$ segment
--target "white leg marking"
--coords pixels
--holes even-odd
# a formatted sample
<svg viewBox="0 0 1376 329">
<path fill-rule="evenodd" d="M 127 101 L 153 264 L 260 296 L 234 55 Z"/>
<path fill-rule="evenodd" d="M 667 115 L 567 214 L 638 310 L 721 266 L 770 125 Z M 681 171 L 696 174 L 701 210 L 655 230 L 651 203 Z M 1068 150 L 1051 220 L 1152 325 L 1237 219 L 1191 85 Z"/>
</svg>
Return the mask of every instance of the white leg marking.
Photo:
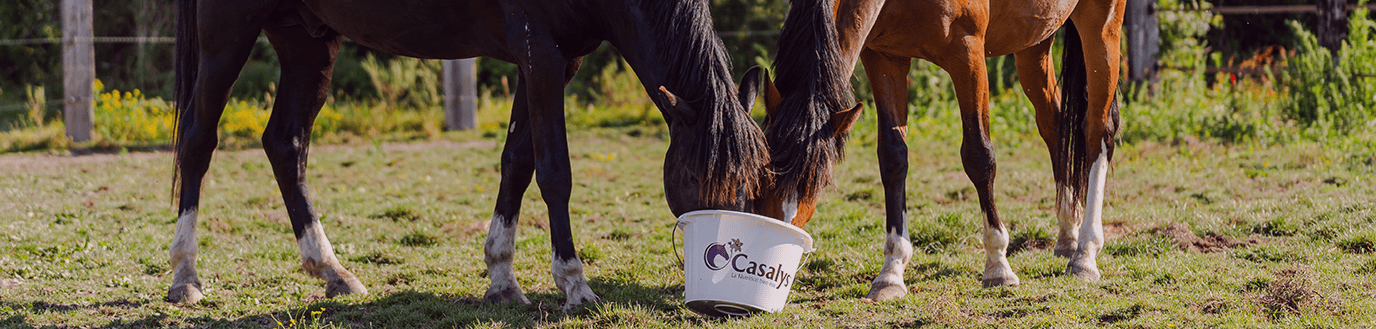
<svg viewBox="0 0 1376 329">
<path fill-rule="evenodd" d="M 990 226 L 986 220 L 984 232 L 984 246 L 986 254 L 986 263 L 982 279 L 984 287 L 1003 286 L 1017 286 L 1020 282 L 1018 277 L 1012 270 L 1007 260 L 1006 253 L 1009 242 L 1009 236 L 1006 226 Z"/>
<path fill-rule="evenodd" d="M 906 229 L 901 229 L 900 232 L 890 232 L 887 236 L 885 247 L 885 263 L 878 275 L 873 281 L 871 289 L 866 298 L 878 301 L 895 299 L 906 294 L 906 289 L 903 275 L 914 251 Z"/>
<path fill-rule="evenodd" d="M 190 208 L 182 213 L 177 220 L 173 241 L 169 249 L 170 262 L 173 268 L 173 281 L 168 293 L 167 300 L 176 303 L 195 303 L 202 298 L 201 285 L 196 272 L 198 242 L 195 233 L 196 226 L 197 208 Z"/>
<path fill-rule="evenodd" d="M 573 310 L 585 303 L 597 302 L 598 298 L 592 291 L 588 285 L 583 272 L 583 267 L 581 261 L 577 258 L 573 258 L 566 261 L 562 260 L 552 259 L 551 264 L 551 270 L 557 287 L 566 293 L 566 303 L 563 309 L 566 312 Z"/>
<path fill-rule="evenodd" d="M 353 273 L 344 268 L 333 252 L 332 246 L 323 230 L 323 224 L 318 221 L 313 221 L 303 231 L 301 237 L 297 239 L 301 254 L 302 266 L 310 275 L 326 280 L 326 297 L 332 297 L 342 294 L 366 294 L 367 290 Z"/>
<path fill-rule="evenodd" d="M 328 267 L 333 267 L 339 264 L 321 224 L 317 221 L 308 225 L 297 240 L 300 250 L 303 267 L 311 275 L 317 277 L 323 277 L 322 270 Z"/>
<path fill-rule="evenodd" d="M 197 208 L 191 208 L 180 215 L 176 223 L 174 238 L 169 250 L 171 263 L 176 273 L 182 273 L 187 270 L 194 277 L 197 258 L 197 241 L 195 233 L 197 212 Z"/>
<path fill-rule="evenodd" d="M 489 288 L 484 298 L 491 302 L 513 301 L 523 304 L 530 304 L 523 294 L 519 284 L 516 280 L 512 265 L 512 260 L 514 252 L 514 239 L 516 231 L 515 220 L 509 225 L 502 224 L 507 221 L 502 215 L 494 215 L 490 222 L 488 235 L 484 248 L 485 256 L 484 260 L 487 266 L 490 283 Z"/>
<path fill-rule="evenodd" d="M 1058 234 L 1054 250 L 1054 255 L 1064 257 L 1069 257 L 1074 253 L 1077 248 L 1078 237 L 1076 235 L 1080 225 L 1079 216 L 1080 207 L 1073 199 L 1073 192 L 1069 186 L 1058 186 L 1056 202 L 1057 206 L 1057 212 Z"/>
<path fill-rule="evenodd" d="M 1104 243 L 1102 224 L 1102 210 L 1108 162 L 1107 157 L 1106 146 L 1101 140 L 1101 151 L 1099 156 L 1091 167 L 1089 180 L 1087 188 L 1084 218 L 1079 231 L 1079 244 L 1077 250 L 1072 257 L 1068 270 L 1071 275 L 1089 280 L 1097 280 L 1100 276 L 1097 266 L 1096 258 Z"/>
</svg>

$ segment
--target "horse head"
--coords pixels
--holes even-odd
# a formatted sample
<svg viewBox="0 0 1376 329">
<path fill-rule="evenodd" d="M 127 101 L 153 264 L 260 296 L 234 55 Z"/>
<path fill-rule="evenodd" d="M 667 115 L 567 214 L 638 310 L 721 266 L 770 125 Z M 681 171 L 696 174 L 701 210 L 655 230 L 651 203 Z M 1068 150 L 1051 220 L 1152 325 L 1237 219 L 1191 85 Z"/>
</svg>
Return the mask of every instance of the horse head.
<svg viewBox="0 0 1376 329">
<path fill-rule="evenodd" d="M 771 155 L 770 168 L 774 175 L 772 187 L 762 192 L 755 203 L 755 211 L 762 215 L 791 223 L 802 228 L 813 214 L 821 194 L 832 182 L 832 166 L 843 159 L 845 138 L 863 110 L 862 105 L 858 103 L 851 107 L 835 106 L 844 103 L 823 100 L 827 96 L 811 91 L 798 91 L 783 94 L 768 77 L 760 77 L 760 85 L 765 95 L 766 123 L 765 132 Z"/>
<path fill-rule="evenodd" d="M 752 212 L 755 198 L 763 187 L 768 185 L 770 177 L 767 173 L 769 154 L 762 130 L 750 117 L 748 111 L 755 99 L 755 93 L 741 93 L 739 99 L 717 99 L 705 95 L 699 99 L 684 99 L 662 86 L 651 93 L 665 114 L 671 137 L 669 149 L 666 153 L 663 173 L 666 200 L 675 217 L 692 210 L 715 209 Z"/>
</svg>

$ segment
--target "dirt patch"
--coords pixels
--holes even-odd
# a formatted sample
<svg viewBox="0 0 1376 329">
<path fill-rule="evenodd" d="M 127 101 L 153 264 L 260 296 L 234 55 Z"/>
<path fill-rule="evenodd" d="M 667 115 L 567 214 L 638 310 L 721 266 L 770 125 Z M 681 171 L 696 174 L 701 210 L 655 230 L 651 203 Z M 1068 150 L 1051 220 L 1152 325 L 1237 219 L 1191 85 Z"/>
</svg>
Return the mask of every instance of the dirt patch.
<svg viewBox="0 0 1376 329">
<path fill-rule="evenodd" d="M 1113 222 L 1103 223 L 1103 232 L 1106 239 L 1114 239 L 1131 234 L 1134 230 L 1126 222 L 1119 221 Z"/>
<path fill-rule="evenodd" d="M 1219 314 L 1224 312 L 1230 309 L 1230 305 L 1224 301 L 1216 298 L 1211 298 L 1197 305 L 1202 313 L 1209 314 Z"/>
<path fill-rule="evenodd" d="M 460 236 L 466 237 L 479 232 L 485 232 L 489 229 L 491 222 L 490 218 L 489 220 L 478 221 L 465 225 L 454 223 L 445 226 L 442 230 L 447 233 L 456 234 Z"/>
<path fill-rule="evenodd" d="M 1236 239 L 1215 233 L 1211 233 L 1202 237 L 1195 235 L 1188 224 L 1180 223 L 1173 223 L 1160 233 L 1173 240 L 1183 251 L 1203 253 L 1224 252 L 1236 247 L 1244 247 L 1258 244 L 1262 242 L 1260 238 L 1255 236 L 1249 237 L 1245 239 Z"/>
</svg>

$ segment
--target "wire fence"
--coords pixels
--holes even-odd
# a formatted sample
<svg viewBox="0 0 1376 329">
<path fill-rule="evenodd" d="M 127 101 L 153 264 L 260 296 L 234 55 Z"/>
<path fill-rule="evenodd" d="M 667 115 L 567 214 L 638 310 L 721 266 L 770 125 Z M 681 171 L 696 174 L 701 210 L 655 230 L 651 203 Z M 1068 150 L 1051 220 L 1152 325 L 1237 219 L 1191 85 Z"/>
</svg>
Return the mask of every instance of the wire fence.
<svg viewBox="0 0 1376 329">
<path fill-rule="evenodd" d="M 1135 83 L 1154 79 L 1155 72 L 1162 70 L 1195 71 L 1200 67 L 1164 65 L 1156 61 L 1160 42 L 1158 12 L 1211 13 L 1218 15 L 1245 15 L 1301 13 L 1320 14 L 1319 27 L 1315 29 L 1315 33 L 1325 33 L 1322 27 L 1326 20 L 1337 19 L 1339 24 L 1346 28 L 1346 18 L 1333 18 L 1329 15 L 1325 15 L 1322 6 L 1323 0 L 1315 4 L 1305 5 L 1235 6 L 1205 8 L 1157 8 L 1155 0 L 1129 1 L 1124 26 L 1128 41 L 1129 80 Z M 1224 73 L 1242 75 L 1262 75 L 1275 73 L 1276 66 L 1265 67 L 1236 65 L 1228 66 L 1208 66 L 1204 68 L 1205 73 Z M 1334 4 L 1331 10 L 1342 8 L 1349 12 L 1361 8 L 1376 10 L 1376 4 Z M 1364 79 L 1376 77 L 1376 72 L 1356 72 L 1353 76 Z M 1321 34 L 1319 39 L 1322 46 L 1336 53 L 1341 44 L 1333 45 L 1325 45 Z M 1345 39 L 1346 32 L 1337 38 Z M 1147 60 L 1133 60 L 1136 58 L 1147 58 Z M 1328 0 L 1340 2 L 1344 0 Z"/>
<path fill-rule="evenodd" d="M 151 43 L 171 43 L 175 42 L 175 37 L 91 37 L 93 43 L 134 43 L 138 44 Z M 57 44 L 62 42 L 63 38 L 31 38 L 29 39 L 6 39 L 0 40 L 0 46 L 28 45 L 39 44 Z"/>
<path fill-rule="evenodd" d="M 166 44 L 175 43 L 176 37 L 154 36 L 104 36 L 104 37 L 91 37 L 92 43 L 119 44 Z M 26 39 L 0 39 L 0 46 L 38 45 L 43 44 L 59 44 L 63 43 L 63 38 L 30 38 Z M 779 36 L 780 30 L 757 30 L 755 31 L 736 31 L 720 32 L 716 34 L 723 38 L 732 37 Z M 0 105 L 0 113 L 19 112 L 26 112 L 32 109 L 28 103 L 14 103 L 10 104 Z M 63 99 L 49 99 L 45 105 L 46 109 L 63 105 Z M 256 40 L 260 43 L 268 43 L 267 37 L 261 37 Z M 353 42 L 347 38 L 344 38 L 348 42 Z"/>
<path fill-rule="evenodd" d="M 1205 9 L 1193 8 L 1165 8 L 1159 10 L 1166 12 L 1208 12 L 1227 15 L 1236 14 L 1266 14 L 1289 13 L 1315 13 L 1319 12 L 1317 5 L 1279 5 L 1275 6 L 1240 6 L 1218 7 Z M 1350 11 L 1359 7 L 1364 7 L 1368 9 L 1376 9 L 1376 4 L 1367 4 L 1363 6 L 1359 6 L 1354 4 L 1349 4 L 1346 9 Z"/>
<path fill-rule="evenodd" d="M 31 110 L 31 105 L 24 103 L 14 103 L 16 104 L 4 105 L 0 105 L 0 113 L 15 112 L 26 112 Z M 45 110 L 51 108 L 63 105 L 63 99 L 51 99 L 46 101 L 44 105 Z"/>
<path fill-rule="evenodd" d="M 105 37 L 91 37 L 92 43 L 122 43 L 145 44 L 156 44 L 175 43 L 176 37 L 154 36 L 107 36 Z M 0 46 L 30 45 L 41 44 L 60 44 L 64 40 L 61 38 L 30 38 L 26 39 L 0 39 Z M 718 37 L 740 37 L 763 36 L 777 36 L 781 32 L 778 30 L 760 30 L 756 31 L 735 31 L 721 32 L 717 33 Z M 264 43 L 268 42 L 265 37 L 260 37 L 257 42 Z M 352 41 L 345 37 L 345 41 Z"/>
</svg>

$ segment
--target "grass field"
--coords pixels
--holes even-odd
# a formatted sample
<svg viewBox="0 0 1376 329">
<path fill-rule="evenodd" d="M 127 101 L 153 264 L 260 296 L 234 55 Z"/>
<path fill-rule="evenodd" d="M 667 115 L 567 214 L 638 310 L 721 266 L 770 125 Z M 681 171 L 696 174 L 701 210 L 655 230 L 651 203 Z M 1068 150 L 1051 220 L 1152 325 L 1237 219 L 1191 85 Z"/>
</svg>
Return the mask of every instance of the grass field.
<svg viewBox="0 0 1376 329">
<path fill-rule="evenodd" d="M 1183 139 L 1175 143 L 1141 142 L 1120 146 L 1112 173 L 1104 227 L 1110 239 L 1099 262 L 1105 280 L 1089 284 L 1062 276 L 1066 262 L 1046 249 L 1055 236 L 1050 172 L 1042 142 L 1030 136 L 995 135 L 1000 167 L 996 193 L 1002 217 L 1010 222 L 1017 252 L 1009 259 L 1024 283 L 1020 287 L 984 289 L 978 283 L 983 263 L 977 202 L 958 159 L 958 134 L 913 134 L 908 185 L 911 233 L 918 252 L 906 274 L 910 295 L 897 301 L 877 303 L 862 299 L 882 262 L 882 191 L 874 155 L 873 128 L 858 127 L 837 181 L 807 229 L 818 241 L 818 249 L 799 274 L 789 306 L 779 313 L 723 320 L 701 317 L 682 307 L 683 279 L 671 247 L 672 216 L 664 204 L 660 171 L 667 142 L 660 127 L 632 127 L 578 130 L 569 138 L 575 182 L 571 207 L 575 239 L 601 303 L 566 315 L 557 310 L 564 298 L 551 280 L 545 208 L 535 187 L 526 195 L 517 241 L 516 272 L 533 305 L 487 304 L 480 299 L 487 286 L 481 252 L 497 186 L 501 134 L 449 133 L 426 143 L 322 146 L 312 150 L 308 180 L 336 252 L 370 289 L 370 295 L 323 299 L 323 283 L 302 272 L 291 228 L 262 150 L 220 151 L 212 164 L 201 205 L 199 271 L 208 293 L 200 305 L 182 306 L 162 302 L 171 278 L 167 255 L 175 218 L 169 196 L 171 155 L 163 152 L 77 156 L 38 154 L 0 155 L 0 327 L 300 327 L 423 328 L 532 326 L 541 327 L 1093 327 L 1360 327 L 1376 325 L 1376 192 L 1371 138 L 1265 146 L 1227 145 Z"/>
</svg>

